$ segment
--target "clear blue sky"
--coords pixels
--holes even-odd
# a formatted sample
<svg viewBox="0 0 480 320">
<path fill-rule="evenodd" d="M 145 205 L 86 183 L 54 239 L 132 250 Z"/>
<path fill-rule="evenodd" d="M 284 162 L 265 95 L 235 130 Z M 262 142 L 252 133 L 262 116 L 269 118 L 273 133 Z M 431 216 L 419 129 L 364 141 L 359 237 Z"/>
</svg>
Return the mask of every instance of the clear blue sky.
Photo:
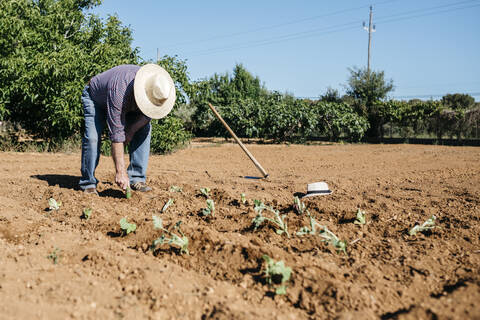
<svg viewBox="0 0 480 320">
<path fill-rule="evenodd" d="M 106 0 L 92 12 L 102 17 L 116 13 L 122 22 L 133 30 L 134 46 L 138 47 L 144 59 L 155 59 L 158 49 L 161 55 L 175 55 L 186 60 L 191 79 L 196 80 L 208 77 L 216 73 L 232 72 L 236 63 L 241 63 L 253 74 L 259 77 L 268 89 L 288 92 L 298 97 L 319 97 L 329 86 L 342 92 L 349 75 L 348 67 L 365 67 L 367 62 L 368 32 L 361 27 L 364 20 L 368 26 L 369 5 L 373 5 L 373 21 L 377 29 L 372 35 L 371 65 L 373 70 L 384 70 L 387 78 L 393 78 L 395 89 L 391 96 L 402 98 L 425 97 L 450 93 L 474 93 L 475 100 L 480 101 L 480 0 L 389 0 L 358 0 L 324 1 L 249 0 L 239 1 L 213 0 L 208 1 Z"/>
</svg>

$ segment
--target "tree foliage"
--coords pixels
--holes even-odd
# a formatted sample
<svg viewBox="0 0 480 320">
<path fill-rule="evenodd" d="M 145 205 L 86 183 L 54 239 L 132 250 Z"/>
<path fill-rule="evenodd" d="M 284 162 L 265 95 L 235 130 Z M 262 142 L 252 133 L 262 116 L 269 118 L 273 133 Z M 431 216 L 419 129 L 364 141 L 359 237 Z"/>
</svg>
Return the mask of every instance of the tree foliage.
<svg viewBox="0 0 480 320">
<path fill-rule="evenodd" d="M 80 130 L 83 121 L 80 95 L 84 86 L 92 76 L 119 64 L 138 63 L 138 51 L 131 48 L 132 37 L 130 29 L 123 26 L 116 16 L 111 16 L 105 21 L 91 14 L 86 14 L 86 10 L 99 4 L 100 0 L 1 0 L 0 8 L 0 119 L 6 119 L 19 124 L 30 132 L 40 137 L 51 138 L 65 138 Z"/>
<path fill-rule="evenodd" d="M 259 78 L 252 75 L 240 64 L 236 64 L 232 75 L 226 73 L 221 75 L 215 74 L 209 79 L 203 79 L 192 84 L 190 92 L 190 107 L 195 111 L 192 116 L 193 130 L 196 135 L 217 135 L 224 131 L 219 123 L 215 121 L 214 117 L 209 110 L 208 103 L 218 106 L 225 106 L 234 105 L 238 102 L 246 99 L 260 101 L 262 97 L 266 96 L 268 92 L 260 82 Z"/>
<path fill-rule="evenodd" d="M 365 68 L 361 69 L 355 67 L 348 70 L 351 72 L 346 87 L 346 93 L 353 98 L 356 109 L 359 114 L 368 118 L 370 125 L 367 135 L 371 137 L 380 137 L 382 134 L 381 130 L 382 126 L 385 122 L 385 115 L 389 111 L 383 109 L 389 106 L 380 102 L 384 101 L 387 97 L 388 93 L 393 90 L 393 80 L 386 80 L 383 71 L 370 71 Z"/>
<path fill-rule="evenodd" d="M 442 97 L 442 103 L 445 108 L 453 110 L 459 110 L 464 109 L 462 110 L 470 109 L 474 106 L 475 102 L 474 98 L 467 94 L 454 93 L 456 94 L 448 94 Z"/>
</svg>

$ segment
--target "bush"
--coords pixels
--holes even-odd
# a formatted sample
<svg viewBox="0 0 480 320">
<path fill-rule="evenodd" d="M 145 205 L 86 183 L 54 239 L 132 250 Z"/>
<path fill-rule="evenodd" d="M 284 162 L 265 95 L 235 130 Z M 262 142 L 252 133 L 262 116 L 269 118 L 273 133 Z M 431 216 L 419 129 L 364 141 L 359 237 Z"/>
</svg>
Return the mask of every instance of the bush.
<svg viewBox="0 0 480 320">
<path fill-rule="evenodd" d="M 172 152 L 186 145 L 191 138 L 191 134 L 185 130 L 182 120 L 172 115 L 171 115 L 159 120 L 152 120 L 151 125 L 152 125 L 151 140 L 151 152 L 155 154 L 163 154 Z"/>
<path fill-rule="evenodd" d="M 366 118 L 361 116 L 356 113 L 353 107 L 343 103 L 337 103 L 319 102 L 314 106 L 318 124 L 316 135 L 321 136 L 325 136 L 329 138 L 329 140 L 337 141 L 341 138 L 352 141 L 359 141 L 365 134 L 369 127 L 369 124 Z"/>
<path fill-rule="evenodd" d="M 117 17 L 111 16 L 104 22 L 98 17 L 85 14 L 86 10 L 98 4 L 99 0 L 45 0 L 41 1 L 27 0 L 1 0 L 0 5 L 0 71 L 0 120 L 5 119 L 21 125 L 29 133 L 41 138 L 58 140 L 65 139 L 80 131 L 83 120 L 83 113 L 80 101 L 81 90 L 91 77 L 112 67 L 121 64 L 138 62 L 137 50 L 130 47 L 132 39 L 130 29 L 123 27 Z"/>
</svg>

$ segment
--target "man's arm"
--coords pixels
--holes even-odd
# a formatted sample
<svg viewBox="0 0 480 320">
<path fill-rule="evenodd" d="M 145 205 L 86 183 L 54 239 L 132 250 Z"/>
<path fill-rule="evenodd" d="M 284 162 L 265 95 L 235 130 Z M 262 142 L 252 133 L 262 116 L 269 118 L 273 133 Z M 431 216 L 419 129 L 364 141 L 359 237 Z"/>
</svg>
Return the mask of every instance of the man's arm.
<svg viewBox="0 0 480 320">
<path fill-rule="evenodd" d="M 124 142 L 112 142 L 112 155 L 115 166 L 116 173 L 115 177 L 115 181 L 121 188 L 125 190 L 129 185 L 129 180 L 128 175 L 126 171 L 124 156 Z"/>
</svg>

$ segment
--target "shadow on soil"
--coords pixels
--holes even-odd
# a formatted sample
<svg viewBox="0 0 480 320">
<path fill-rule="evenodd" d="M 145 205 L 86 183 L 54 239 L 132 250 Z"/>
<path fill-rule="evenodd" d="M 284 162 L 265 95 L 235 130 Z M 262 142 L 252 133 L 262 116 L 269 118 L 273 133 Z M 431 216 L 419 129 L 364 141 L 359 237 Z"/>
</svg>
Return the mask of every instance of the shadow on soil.
<svg viewBox="0 0 480 320">
<path fill-rule="evenodd" d="M 54 174 L 47 174 L 43 175 L 33 175 L 29 177 L 48 182 L 49 186 L 55 186 L 57 185 L 62 188 L 72 189 L 79 190 L 78 185 L 80 178 L 79 176 L 64 175 Z"/>
<path fill-rule="evenodd" d="M 99 192 L 99 196 L 101 197 L 105 197 L 120 198 L 125 198 L 125 193 L 119 190 L 110 188 L 103 191 Z"/>
<path fill-rule="evenodd" d="M 46 174 L 44 175 L 33 175 L 29 177 L 34 178 L 40 180 L 45 181 L 51 186 L 58 186 L 61 188 L 71 189 L 76 190 L 80 190 L 78 184 L 81 176 L 64 175 L 56 174 Z M 110 188 L 98 193 L 100 197 L 122 198 L 125 198 L 125 194 L 121 191 L 113 188 Z"/>
</svg>

